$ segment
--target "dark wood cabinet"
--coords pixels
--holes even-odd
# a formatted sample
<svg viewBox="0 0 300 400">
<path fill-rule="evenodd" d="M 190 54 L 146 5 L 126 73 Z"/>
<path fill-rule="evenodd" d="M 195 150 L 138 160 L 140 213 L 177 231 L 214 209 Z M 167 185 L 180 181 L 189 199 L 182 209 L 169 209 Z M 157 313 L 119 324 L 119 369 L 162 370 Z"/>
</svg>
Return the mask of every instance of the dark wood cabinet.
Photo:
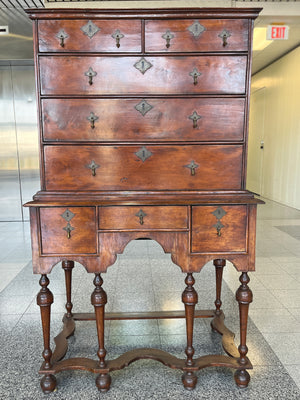
<svg viewBox="0 0 300 400">
<path fill-rule="evenodd" d="M 142 358 L 156 359 L 166 365 L 183 371 L 183 385 L 192 390 L 197 382 L 196 371 L 209 366 L 225 366 L 236 369 L 235 378 L 238 387 L 246 387 L 251 379 L 246 369 L 253 368 L 247 356 L 246 338 L 248 307 L 252 300 L 248 272 L 255 269 L 255 232 L 257 199 L 245 189 L 248 115 L 253 21 L 259 13 L 258 9 L 200 9 L 125 10 L 69 9 L 29 10 L 28 14 L 33 21 L 36 75 L 40 136 L 41 189 L 27 205 L 30 209 L 34 273 L 41 274 L 37 303 L 41 308 L 44 343 L 41 388 L 47 394 L 56 388 L 55 374 L 66 369 L 85 369 L 97 374 L 96 383 L 100 391 L 108 390 L 111 382 L 110 373 Z M 158 241 L 185 275 L 186 288 L 182 295 L 186 313 L 163 312 L 118 314 L 104 312 L 107 296 L 102 286 L 104 274 L 131 240 L 146 238 Z M 187 334 L 186 359 L 181 359 L 157 349 L 135 349 L 114 360 L 107 359 L 104 341 L 104 319 L 173 318 L 186 317 Z M 230 260 L 241 274 L 239 287 L 236 294 L 240 312 L 240 347 L 235 346 L 232 333 L 224 326 L 224 315 L 221 309 L 221 282 L 225 260 Z M 50 313 L 53 296 L 48 287 L 51 268 L 60 261 L 65 272 L 67 301 L 63 332 L 56 339 L 57 346 L 53 353 L 50 348 Z M 76 320 L 96 319 L 99 346 L 98 361 L 86 358 L 62 360 L 67 350 L 67 337 L 74 332 Z M 74 261 L 80 262 L 95 278 L 91 301 L 96 310 L 94 315 L 72 313 L 71 280 Z M 222 344 L 227 354 L 193 357 L 193 323 L 195 317 L 212 317 L 212 329 L 223 335 Z M 193 275 L 212 259 L 216 270 L 216 293 L 215 310 L 194 310 L 198 299 Z"/>
</svg>

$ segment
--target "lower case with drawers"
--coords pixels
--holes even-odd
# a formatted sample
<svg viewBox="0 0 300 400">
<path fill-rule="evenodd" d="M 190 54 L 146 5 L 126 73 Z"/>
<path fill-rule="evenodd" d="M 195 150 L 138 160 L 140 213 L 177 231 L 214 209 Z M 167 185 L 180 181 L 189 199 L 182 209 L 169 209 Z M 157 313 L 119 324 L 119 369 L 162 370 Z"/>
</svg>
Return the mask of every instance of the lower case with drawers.
<svg viewBox="0 0 300 400">
<path fill-rule="evenodd" d="M 43 375 L 41 386 L 45 394 L 53 391 L 56 386 L 55 374 L 68 369 L 81 369 L 97 373 L 96 384 L 100 391 L 107 391 L 111 383 L 110 372 L 120 369 L 139 359 L 154 359 L 172 368 L 183 370 L 182 381 L 186 389 L 193 389 L 197 381 L 196 372 L 204 367 L 215 366 L 225 366 L 236 370 L 234 377 L 238 387 L 246 387 L 251 379 L 247 369 L 253 368 L 247 356 L 246 338 L 248 307 L 252 300 L 252 293 L 248 286 L 249 278 L 246 272 L 254 270 L 256 207 L 258 201 L 252 197 L 245 201 L 233 196 L 231 201 L 224 201 L 200 202 L 184 201 L 178 204 L 175 197 L 157 204 L 134 201 L 132 197 L 126 201 L 76 201 L 78 194 L 69 196 L 69 200 L 54 203 L 37 200 L 27 204 L 30 208 L 33 257 L 33 268 L 35 273 L 41 274 L 40 284 L 42 288 L 37 297 L 37 302 L 41 309 L 43 328 L 45 335 L 45 346 L 48 350 L 44 355 L 45 360 L 39 372 Z M 104 272 L 116 261 L 117 255 L 122 253 L 129 241 L 142 238 L 152 239 L 158 242 L 185 274 L 186 287 L 182 294 L 185 311 L 155 311 L 148 313 L 105 313 L 105 305 L 110 294 L 106 293 L 102 287 Z M 186 318 L 187 334 L 186 358 L 182 359 L 160 349 L 138 348 L 127 352 L 112 360 L 105 359 L 104 332 L 105 320 L 132 319 L 156 319 L 158 318 Z M 236 293 L 240 316 L 240 346 L 237 348 L 234 342 L 234 335 L 224 324 L 224 315 L 221 309 L 221 291 L 222 273 L 227 259 L 241 272 L 240 285 Z M 53 295 L 48 288 L 49 282 L 48 275 L 54 265 L 61 261 L 65 273 L 67 302 L 62 331 L 55 339 L 56 346 L 52 354 L 50 347 L 50 313 Z M 92 320 L 96 320 L 99 346 L 98 353 L 101 362 L 88 358 L 74 358 L 64 359 L 68 346 L 67 338 L 73 334 L 75 329 L 75 321 Z M 71 289 L 72 273 L 75 261 L 81 263 L 88 272 L 95 274 L 94 282 L 95 288 L 90 297 L 96 313 L 72 313 Z M 194 318 L 208 318 L 212 317 L 211 328 L 222 335 L 222 345 L 227 355 L 207 355 L 193 358 L 193 330 Z M 216 273 L 216 291 L 215 310 L 199 310 L 194 308 L 198 301 L 193 273 L 199 272 L 208 261 L 213 261 Z"/>
<path fill-rule="evenodd" d="M 171 252 L 173 261 L 185 272 L 199 272 L 207 261 L 217 258 L 225 258 L 233 262 L 238 270 L 254 270 L 254 241 L 256 210 L 256 204 L 247 204 L 151 205 L 144 204 L 132 205 L 92 205 L 88 206 L 68 205 L 57 205 L 53 206 L 49 204 L 37 207 L 31 207 L 33 244 L 33 262 L 34 272 L 44 274 L 49 273 L 53 265 L 59 261 L 68 258 L 81 262 L 89 272 L 105 272 L 109 266 L 114 263 L 116 255 L 122 253 L 129 241 L 139 238 L 147 238 L 157 240 L 166 252 Z"/>
</svg>

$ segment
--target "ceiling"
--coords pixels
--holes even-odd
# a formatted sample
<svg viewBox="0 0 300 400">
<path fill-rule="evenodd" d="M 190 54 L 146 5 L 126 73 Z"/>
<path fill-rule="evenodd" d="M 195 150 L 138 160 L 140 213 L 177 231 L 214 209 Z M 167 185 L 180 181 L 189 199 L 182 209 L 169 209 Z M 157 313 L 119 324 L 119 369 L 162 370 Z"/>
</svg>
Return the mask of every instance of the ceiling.
<svg viewBox="0 0 300 400">
<path fill-rule="evenodd" d="M 273 7 L 268 0 L 258 2 L 258 5 L 263 6 L 268 3 L 268 15 L 264 12 L 255 22 L 255 35 L 269 24 L 282 23 L 289 25 L 289 39 L 273 41 L 263 49 L 256 50 L 256 46 L 254 46 L 252 72 L 254 74 L 295 48 L 300 45 L 300 1 L 277 1 L 272 0 Z M 32 27 L 31 22 L 23 10 L 27 8 L 41 8 L 45 6 L 43 0 L 0 0 L 0 26 L 9 26 L 9 35 L 0 35 L 0 60 L 33 59 L 32 38 Z M 232 0 L 231 4 L 247 6 L 254 3 L 240 0 Z M 58 6 L 63 2 L 57 1 L 54 6 Z M 280 7 L 284 7 L 283 11 L 282 16 L 280 13 Z M 276 12 L 272 16 L 272 6 Z M 44 0 L 49 3 L 54 0 Z M 48 9 L 53 5 L 47 4 Z"/>
</svg>

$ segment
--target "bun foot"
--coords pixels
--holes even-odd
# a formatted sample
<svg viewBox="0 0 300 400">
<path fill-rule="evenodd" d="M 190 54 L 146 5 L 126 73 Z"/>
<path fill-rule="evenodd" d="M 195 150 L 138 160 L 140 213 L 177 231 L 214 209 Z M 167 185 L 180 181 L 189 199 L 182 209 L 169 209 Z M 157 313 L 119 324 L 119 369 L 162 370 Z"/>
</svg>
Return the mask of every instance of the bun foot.
<svg viewBox="0 0 300 400">
<path fill-rule="evenodd" d="M 50 375 L 44 375 L 42 378 L 40 383 L 42 391 L 46 394 L 48 394 L 52 392 L 56 389 L 57 383 L 56 379 L 54 375 L 48 374 Z"/>
<path fill-rule="evenodd" d="M 246 388 L 248 385 L 250 381 L 250 376 L 246 369 L 245 371 L 244 369 L 242 370 L 238 370 L 234 373 L 234 377 L 236 384 L 239 388 Z"/>
<path fill-rule="evenodd" d="M 96 379 L 96 385 L 99 391 L 102 392 L 106 392 L 110 389 L 111 381 L 111 376 L 108 374 L 99 374 Z"/>
<path fill-rule="evenodd" d="M 197 376 L 192 372 L 185 372 L 182 376 L 182 382 L 184 386 L 185 389 L 189 390 L 193 390 L 195 387 L 197 383 Z"/>
</svg>

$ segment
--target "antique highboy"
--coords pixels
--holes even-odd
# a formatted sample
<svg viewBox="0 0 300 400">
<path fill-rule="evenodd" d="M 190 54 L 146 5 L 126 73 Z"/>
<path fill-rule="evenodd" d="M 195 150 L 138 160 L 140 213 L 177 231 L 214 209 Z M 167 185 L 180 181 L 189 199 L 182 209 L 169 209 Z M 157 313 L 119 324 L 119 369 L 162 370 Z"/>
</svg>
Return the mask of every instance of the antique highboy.
<svg viewBox="0 0 300 400">
<path fill-rule="evenodd" d="M 33 23 L 40 138 L 41 189 L 27 205 L 30 209 L 34 274 L 41 274 L 37 303 L 41 310 L 44 343 L 41 388 L 47 394 L 56 388 L 55 374 L 66 369 L 82 369 L 97 373 L 96 384 L 100 391 L 108 391 L 111 381 L 110 372 L 124 367 L 137 359 L 150 358 L 183 371 L 182 382 L 187 389 L 193 389 L 197 381 L 197 371 L 208 366 L 226 366 L 235 369 L 235 381 L 239 387 L 246 387 L 251 379 L 246 369 L 253 368 L 247 356 L 246 336 L 248 308 L 252 298 L 247 271 L 254 271 L 256 208 L 258 201 L 245 188 L 248 113 L 253 20 L 258 16 L 259 9 L 198 9 L 121 10 L 73 9 L 36 9 L 27 11 Z M 160 312 L 120 315 L 104 313 L 107 295 L 102 287 L 104 274 L 130 241 L 139 238 L 149 238 L 157 241 L 184 273 L 186 287 L 182 295 L 185 312 L 172 313 Z M 113 360 L 106 353 L 104 341 L 104 319 L 129 318 L 163 318 L 185 317 L 187 341 L 184 360 L 161 350 L 146 348 L 132 350 Z M 241 274 L 236 296 L 239 307 L 240 329 L 240 347 L 235 346 L 232 333 L 224 326 L 224 315 L 221 309 L 221 281 L 225 260 L 229 260 Z M 63 320 L 63 330 L 57 338 L 55 351 L 50 350 L 50 311 L 53 300 L 47 276 L 57 262 L 62 262 L 66 281 L 66 313 Z M 99 348 L 95 360 L 87 358 L 63 359 L 67 349 L 67 338 L 75 331 L 75 320 L 96 319 Z M 95 309 L 94 315 L 72 313 L 71 278 L 75 260 L 81 263 L 89 273 L 95 274 L 91 301 Z M 212 329 L 223 335 L 222 343 L 226 354 L 194 357 L 193 338 L 194 317 L 212 317 Z M 195 311 L 197 300 L 194 276 L 211 259 L 217 273 L 215 310 Z"/>
</svg>

